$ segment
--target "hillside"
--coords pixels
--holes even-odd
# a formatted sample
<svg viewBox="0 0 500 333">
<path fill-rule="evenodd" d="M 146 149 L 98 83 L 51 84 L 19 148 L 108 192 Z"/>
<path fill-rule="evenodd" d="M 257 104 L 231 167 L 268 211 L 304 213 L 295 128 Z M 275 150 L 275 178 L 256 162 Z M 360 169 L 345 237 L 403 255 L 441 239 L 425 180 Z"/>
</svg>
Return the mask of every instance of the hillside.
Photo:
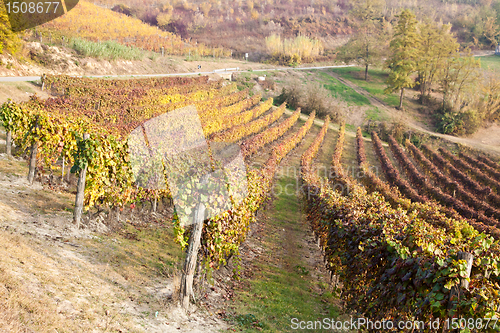
<svg viewBox="0 0 500 333">
<path fill-rule="evenodd" d="M 273 101 L 234 84 L 201 76 L 118 80 L 48 76 L 45 80 L 46 93 L 54 98 L 5 104 L 0 112 L 3 128 L 0 149 L 13 139 L 14 157 L 2 153 L 0 161 L 2 243 L 5 254 L 1 263 L 3 326 L 14 332 L 30 330 L 48 332 L 53 330 L 146 332 L 241 330 L 251 332 L 264 330 L 274 332 L 293 331 L 294 319 L 309 322 L 320 319 L 346 320 L 352 315 L 380 320 L 388 316 L 396 308 L 408 317 L 423 320 L 431 315 L 444 319 L 448 309 L 482 319 L 498 309 L 498 274 L 495 264 L 500 252 L 498 158 L 448 141 L 394 127 L 378 127 L 371 133 L 346 131 L 347 124 L 317 119 L 314 111 L 308 115 L 286 109 L 284 104 L 272 106 Z M 194 243 L 196 227 L 182 227 L 178 215 L 188 201 L 177 202 L 171 181 L 168 188 L 147 188 L 132 176 L 137 155 L 124 147 L 132 142 L 129 133 L 149 133 L 155 128 L 148 122 L 172 113 L 187 105 L 196 105 L 204 137 L 216 148 L 219 141 L 235 143 L 243 157 L 248 193 L 229 210 L 205 218 L 200 228 L 199 263 L 192 302 L 186 312 L 177 307 L 186 256 L 181 244 Z M 461 303 L 456 302 L 452 294 L 462 280 L 471 283 Z M 220 193 L 214 193 L 202 200 L 208 206 L 224 200 Z M 337 89 L 338 95 L 354 97 L 362 90 Z M 154 151 L 154 136 L 148 136 L 148 146 Z M 85 212 L 76 222 L 78 204 Z M 409 275 L 416 283 L 401 284 Z M 463 257 L 464 252 L 473 254 L 472 261 Z M 81 132 L 90 133 L 90 138 L 82 140 Z M 214 149 L 213 159 L 223 157 Z M 337 85 L 348 83 L 339 78 Z M 85 187 L 76 186 L 83 179 Z"/>
<path fill-rule="evenodd" d="M 101 43 L 111 41 L 133 48 L 119 55 L 127 59 L 142 57 L 134 48 L 168 54 L 194 56 L 227 57 L 231 56 L 242 59 L 247 52 L 251 61 L 273 61 L 273 49 L 265 40 L 272 35 L 290 39 L 301 36 L 321 42 L 321 51 L 319 55 L 303 61 L 335 59 L 341 47 L 359 31 L 359 23 L 352 10 L 362 1 L 351 2 L 325 0 L 311 1 L 237 1 L 233 2 L 215 1 L 152 1 L 147 3 L 130 1 L 101 0 L 92 3 L 83 1 L 67 14 L 36 29 L 24 32 L 22 37 L 31 41 L 39 41 L 41 35 L 44 42 L 50 45 L 71 45 L 87 53 L 88 49 L 103 47 L 94 45 L 75 46 L 85 40 Z M 496 45 L 500 28 L 499 1 L 486 2 L 426 0 L 421 2 L 368 0 L 380 15 L 379 19 L 392 26 L 396 23 L 398 13 L 405 8 L 411 9 L 418 19 L 451 24 L 453 32 L 463 48 L 482 49 L 491 49 Z M 117 48 L 116 44 L 108 48 Z"/>
<path fill-rule="evenodd" d="M 0 175 L 5 192 L 0 203 L 3 226 L 15 235 L 0 234 L 13 259 L 0 263 L 5 272 L 0 281 L 10 302 L 1 303 L 6 313 L 2 327 L 10 327 L 13 332 L 31 329 L 42 332 L 63 328 L 75 331 L 87 331 L 91 327 L 98 332 L 110 330 L 167 332 L 176 330 L 213 332 L 228 326 L 221 319 L 234 326 L 265 327 L 277 325 L 257 312 L 260 323 L 243 321 L 255 315 L 246 312 L 255 310 L 233 307 L 245 305 L 240 299 L 239 284 L 230 282 L 234 275 L 220 265 L 237 250 L 233 247 L 248 237 L 249 241 L 242 252 L 246 262 L 242 268 L 246 270 L 256 264 L 252 251 L 259 251 L 260 232 L 249 233 L 247 227 L 256 228 L 254 214 L 239 214 L 262 207 L 272 188 L 272 180 L 281 162 L 298 164 L 295 148 L 304 149 L 303 141 L 309 142 L 317 130 L 313 126 L 314 114 L 305 122 L 299 120 L 300 111 L 295 111 L 292 116 L 284 115 L 285 106 L 271 107 L 272 100 L 260 102 L 261 95 L 248 96 L 248 90 L 236 91 L 235 85 L 213 80 L 207 81 L 208 77 L 126 80 L 105 80 L 48 76 L 45 82 L 47 90 L 54 98 L 45 100 L 32 100 L 3 107 L 1 114 L 4 126 L 13 135 L 15 155 L 23 156 L 22 146 L 31 145 L 21 133 L 26 130 L 23 113 L 30 114 L 40 122 L 40 141 L 36 176 L 34 182 L 23 180 L 23 174 L 29 171 L 22 158 L 1 154 Z M 191 306 L 188 314 L 177 308 L 180 272 L 184 258 L 179 242 L 179 232 L 169 192 L 161 190 L 145 191 L 116 180 L 128 176 L 127 168 L 120 160 L 116 143 L 124 140 L 123 136 L 143 121 L 187 104 L 195 103 L 201 112 L 206 135 L 216 142 L 221 134 L 242 145 L 248 164 L 249 193 L 244 202 L 236 207 L 233 223 L 221 223 L 221 229 L 209 227 L 224 221 L 228 217 L 212 217 L 203 234 L 204 261 L 221 269 L 213 271 L 215 280 L 196 279 L 196 307 Z M 308 233 L 298 216 L 288 215 L 300 230 L 288 227 L 287 240 L 293 235 L 295 242 L 289 245 L 288 254 L 297 253 L 296 249 L 311 259 L 302 261 L 290 260 L 297 266 L 278 268 L 282 279 L 292 278 L 311 288 L 305 310 L 312 308 L 338 317 L 338 306 L 329 303 L 334 300 L 325 270 L 320 267 L 321 258 L 312 240 L 305 244 L 302 238 Z M 103 153 L 101 157 L 89 160 L 84 202 L 86 209 L 80 229 L 72 223 L 72 200 L 76 186 L 76 175 L 68 172 L 60 162 L 63 154 L 68 164 L 78 164 L 74 149 L 81 149 L 80 143 L 74 144 L 78 127 L 92 125 L 92 137 L 102 144 L 94 151 Z M 282 204 L 276 207 L 276 217 L 258 215 L 260 223 L 272 219 L 281 230 L 285 208 Z M 291 306 L 305 292 L 299 287 L 288 289 L 286 302 Z M 108 165 L 117 172 L 108 179 L 94 173 Z M 60 139 L 66 141 L 62 152 L 52 144 Z M 282 240 L 266 240 L 266 246 L 280 246 Z M 6 133 L 2 130 L 0 148 L 5 149 Z M 281 314 L 281 308 L 266 313 L 275 317 Z M 17 261 L 26 266 L 15 275 Z M 261 288 L 275 288 L 273 283 L 263 282 Z M 272 295 L 273 289 L 258 292 L 267 297 Z M 97 109 L 83 106 L 94 105 L 95 100 L 101 100 Z M 57 277 L 67 271 L 73 272 L 62 279 Z M 36 262 L 46 262 L 49 266 L 40 267 Z M 44 173 L 51 168 L 58 175 Z M 219 241 L 212 243 L 214 232 Z M 287 325 L 285 320 L 278 325 L 283 328 Z M 266 144 L 268 151 L 259 151 Z M 237 271 L 239 264 L 231 261 Z M 19 205 L 17 196 L 24 198 Z M 115 204 L 122 200 L 121 209 Z M 75 131 L 65 132 L 71 126 Z M 276 200 L 289 200 L 282 196 Z M 229 303 L 234 310 L 228 311 Z"/>
<path fill-rule="evenodd" d="M 185 55 L 196 51 L 200 55 L 212 54 L 211 49 L 207 49 L 202 45 L 183 41 L 180 37 L 168 32 L 161 31 L 156 28 L 142 22 L 138 19 L 114 12 L 85 1 L 81 1 L 67 14 L 60 17 L 41 26 L 42 34 L 51 41 L 56 41 L 67 42 L 72 38 L 78 38 L 93 41 L 115 41 L 121 44 L 145 50 L 159 52 L 163 49 L 165 54 L 180 55 Z M 223 50 L 217 50 L 220 56 L 224 55 Z"/>
<path fill-rule="evenodd" d="M 211 72 L 216 69 L 232 68 L 251 69 L 265 68 L 265 64 L 248 63 L 240 60 L 196 57 L 191 58 L 187 57 L 164 55 L 154 52 L 141 52 L 142 59 L 138 60 L 117 59 L 113 60 L 81 53 L 68 46 L 35 42 L 26 42 L 23 50 L 27 58 L 19 58 L 8 54 L 0 55 L 0 61 L 5 65 L 0 67 L 0 76 L 40 76 L 45 73 L 49 74 L 86 75 L 117 75 L 152 74 L 185 73 L 199 72 L 198 66 L 201 66 L 201 71 Z"/>
<path fill-rule="evenodd" d="M 140 2 L 132 0 L 98 0 L 98 4 L 138 18 L 147 23 L 158 26 L 164 30 L 174 32 L 186 39 L 190 38 L 214 46 L 222 46 L 232 50 L 239 55 L 249 52 L 254 60 L 265 59 L 266 49 L 264 39 L 273 33 L 288 37 L 294 37 L 300 34 L 311 37 L 319 38 L 323 42 L 327 55 L 335 52 L 335 48 L 343 44 L 356 29 L 350 12 L 357 2 L 325 0 L 308 1 L 270 0 L 246 1 L 150 1 L 146 7 Z M 395 22 L 397 14 L 403 9 L 412 9 L 419 20 L 428 19 L 436 22 L 451 23 L 461 45 L 479 49 L 490 49 L 494 45 L 500 22 L 499 1 L 453 1 L 427 0 L 417 2 L 388 0 L 386 1 L 371 1 L 374 7 L 381 5 L 384 20 L 391 23 Z"/>
</svg>

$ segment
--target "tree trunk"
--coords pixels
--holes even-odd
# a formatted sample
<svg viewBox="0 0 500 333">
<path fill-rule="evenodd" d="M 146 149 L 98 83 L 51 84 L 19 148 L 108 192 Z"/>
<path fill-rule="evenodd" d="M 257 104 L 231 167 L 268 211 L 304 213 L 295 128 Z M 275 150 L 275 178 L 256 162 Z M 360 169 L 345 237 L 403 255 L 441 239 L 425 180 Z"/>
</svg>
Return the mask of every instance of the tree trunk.
<svg viewBox="0 0 500 333">
<path fill-rule="evenodd" d="M 197 259 L 197 255 L 200 247 L 203 224 L 205 212 L 205 207 L 203 204 L 199 204 L 195 212 L 193 229 L 191 235 L 187 254 L 185 262 L 181 284 L 181 303 L 183 308 L 187 309 L 189 305 L 190 297 L 194 297 L 193 286 L 193 282 Z"/>
<path fill-rule="evenodd" d="M 152 208 L 151 211 L 152 213 L 156 213 L 157 212 L 158 202 L 158 198 L 155 196 L 151 203 Z"/>
<path fill-rule="evenodd" d="M 7 131 L 6 134 L 6 152 L 7 156 L 12 156 L 12 131 Z"/>
<path fill-rule="evenodd" d="M 34 142 L 31 147 L 29 168 L 28 179 L 30 185 L 34 183 L 33 182 L 35 177 L 36 167 L 36 161 L 38 146 L 38 142 Z"/>
<path fill-rule="evenodd" d="M 399 110 L 402 110 L 403 108 L 403 100 L 404 92 L 404 88 L 401 88 L 401 93 L 400 97 Z"/>
<path fill-rule="evenodd" d="M 369 66 L 370 65 L 366 64 L 365 69 L 365 81 L 367 81 L 368 74 L 368 70 Z"/>
</svg>

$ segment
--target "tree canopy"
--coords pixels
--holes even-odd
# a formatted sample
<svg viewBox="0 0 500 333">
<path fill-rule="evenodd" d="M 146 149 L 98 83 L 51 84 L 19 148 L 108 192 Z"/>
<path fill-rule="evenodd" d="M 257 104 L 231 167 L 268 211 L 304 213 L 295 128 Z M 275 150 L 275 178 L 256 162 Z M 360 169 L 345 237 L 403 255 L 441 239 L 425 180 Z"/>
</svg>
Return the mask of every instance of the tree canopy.
<svg viewBox="0 0 500 333">
<path fill-rule="evenodd" d="M 419 53 L 417 46 L 421 43 L 417 28 L 418 22 L 413 12 L 409 10 L 404 10 L 398 17 L 398 23 L 396 27 L 394 36 L 390 43 L 391 56 L 386 60 L 386 66 L 390 69 L 390 73 L 386 82 L 388 86 L 385 90 L 388 94 L 396 91 L 400 91 L 400 101 L 399 108 L 403 109 L 403 104 L 404 88 L 413 88 L 415 81 L 410 77 L 417 69 L 417 61 Z"/>
<path fill-rule="evenodd" d="M 15 53 L 19 48 L 20 44 L 20 40 L 15 33 L 12 32 L 8 16 L 5 8 L 2 3 L 0 6 L 0 53 L 4 53 L 6 51 L 11 53 Z"/>
</svg>

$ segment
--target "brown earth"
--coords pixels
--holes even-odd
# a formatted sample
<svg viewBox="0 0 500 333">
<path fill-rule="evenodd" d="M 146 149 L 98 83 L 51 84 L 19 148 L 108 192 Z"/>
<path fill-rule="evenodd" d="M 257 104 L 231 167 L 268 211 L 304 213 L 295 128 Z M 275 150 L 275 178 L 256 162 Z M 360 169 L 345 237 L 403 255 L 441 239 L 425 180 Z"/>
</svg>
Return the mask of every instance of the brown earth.
<svg viewBox="0 0 500 333">
<path fill-rule="evenodd" d="M 27 55 L 23 61 L 16 59 L 9 55 L 0 55 L 0 76 L 38 76 L 44 74 L 91 75 L 119 75 L 185 73 L 203 71 L 212 71 L 216 69 L 238 67 L 243 70 L 270 67 L 263 64 L 253 63 L 232 59 L 204 58 L 196 59 L 187 57 L 169 56 L 162 57 L 161 54 L 146 52 L 143 60 L 101 60 L 77 55 L 75 51 L 62 46 L 46 46 L 34 41 L 26 44 L 24 51 Z M 43 65 L 31 59 L 31 58 L 43 61 Z M 198 65 L 201 65 L 201 70 L 198 70 Z"/>
</svg>

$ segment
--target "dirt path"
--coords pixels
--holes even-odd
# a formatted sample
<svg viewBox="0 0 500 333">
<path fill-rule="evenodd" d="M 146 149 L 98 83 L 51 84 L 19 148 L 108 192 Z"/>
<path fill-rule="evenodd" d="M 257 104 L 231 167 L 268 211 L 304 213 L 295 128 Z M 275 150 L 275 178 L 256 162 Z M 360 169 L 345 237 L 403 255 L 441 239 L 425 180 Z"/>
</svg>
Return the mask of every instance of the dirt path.
<svg viewBox="0 0 500 333">
<path fill-rule="evenodd" d="M 404 112 L 391 107 L 362 88 L 361 88 L 350 81 L 341 77 L 335 73 L 329 72 L 330 76 L 331 75 L 347 86 L 353 89 L 358 93 L 369 99 L 371 104 L 383 110 L 394 119 L 399 119 L 405 122 L 407 126 L 421 132 L 447 140 L 452 142 L 461 144 L 485 151 L 485 152 L 497 155 L 500 155 L 500 144 L 491 145 L 483 142 L 484 138 L 479 138 L 477 134 L 470 137 L 471 138 L 457 137 L 443 134 L 430 131 L 415 122 L 409 115 Z M 498 132 L 495 132 L 494 135 L 498 136 Z"/>
</svg>

